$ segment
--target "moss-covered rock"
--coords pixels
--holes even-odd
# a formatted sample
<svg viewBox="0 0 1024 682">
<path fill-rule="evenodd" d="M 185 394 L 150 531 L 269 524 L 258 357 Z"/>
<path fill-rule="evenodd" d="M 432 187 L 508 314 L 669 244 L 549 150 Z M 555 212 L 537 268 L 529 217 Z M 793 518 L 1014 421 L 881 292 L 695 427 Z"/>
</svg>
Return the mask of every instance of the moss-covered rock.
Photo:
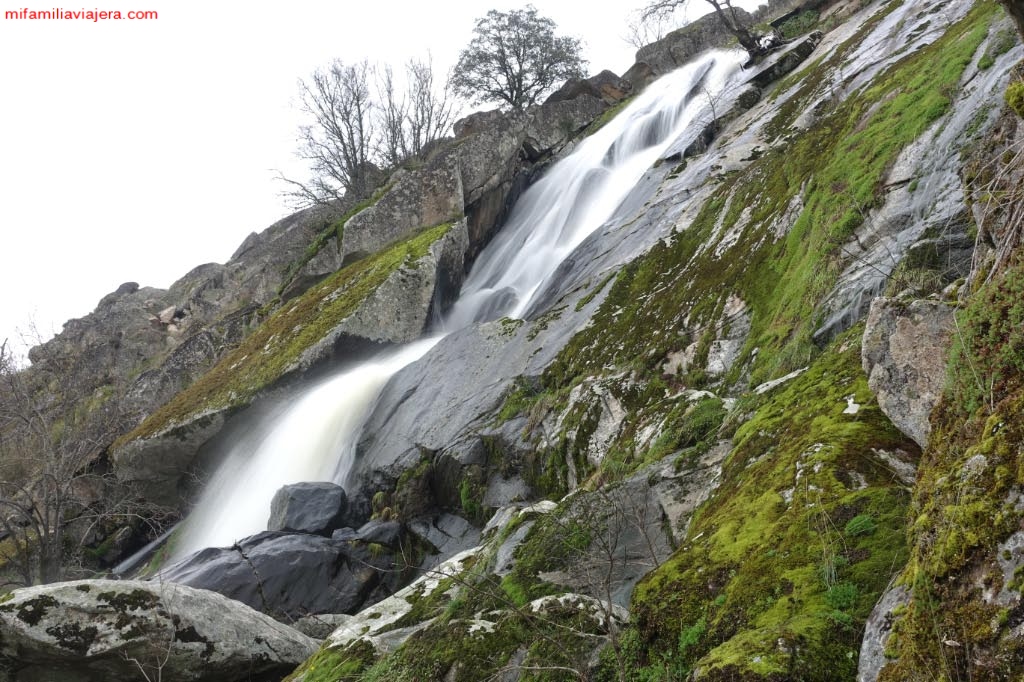
<svg viewBox="0 0 1024 682">
<path fill-rule="evenodd" d="M 1005 99 L 1007 104 L 1019 117 L 1024 118 L 1024 81 L 1017 81 L 1009 85 L 1005 94 Z"/>
<path fill-rule="evenodd" d="M 0 659 L 13 680 L 68 680 L 98 682 L 139 677 L 194 680 L 201 682 L 277 679 L 316 650 L 312 639 L 246 606 L 211 592 L 169 583 L 90 580 L 46 585 L 17 590 L 0 607 Z"/>
<path fill-rule="evenodd" d="M 884 452 L 914 452 L 917 447 L 890 424 L 874 402 L 860 367 L 859 343 L 854 333 L 836 342 L 801 375 L 745 405 L 754 415 L 736 431 L 733 450 L 725 462 L 722 483 L 693 519 L 684 546 L 639 584 L 633 602 L 636 632 L 629 655 L 642 669 L 637 680 L 698 670 L 701 679 L 787 679 L 832 680 L 853 678 L 864 622 L 875 601 L 905 557 L 902 531 L 908 495 L 880 456 Z"/>
<path fill-rule="evenodd" d="M 692 223 L 621 270 L 591 326 L 573 339 L 543 378 L 550 389 L 562 387 L 611 367 L 642 365 L 647 373 L 659 372 L 666 359 L 698 341 L 697 349 L 709 347 L 730 321 L 723 313 L 729 296 L 739 297 L 749 308 L 750 330 L 734 364 L 722 379 L 730 384 L 748 372 L 751 383 L 759 383 L 803 366 L 818 352 L 814 336 L 823 319 L 822 304 L 852 256 L 843 246 L 864 222 L 868 212 L 886 202 L 885 177 L 902 150 L 949 111 L 962 74 L 970 65 L 997 9 L 993 3 L 981 3 L 936 42 L 902 57 L 864 89 L 824 112 L 811 128 L 790 131 L 789 141 L 754 160 L 742 174 L 726 174 Z M 767 129 L 789 130 L 803 106 L 813 105 L 830 69 L 836 69 L 858 44 L 853 38 L 827 60 L 800 72 L 808 92 L 791 95 Z M 681 381 L 698 387 L 709 381 L 704 368 L 695 367 Z M 862 39 L 895 7 L 889 4 L 863 26 Z"/>
<path fill-rule="evenodd" d="M 1021 287 L 1024 282 L 1024 264 L 1019 257 L 977 292 L 958 315 L 958 332 L 949 365 L 949 379 L 945 395 L 932 416 L 933 436 L 921 462 L 912 505 L 911 559 L 899 581 L 910 593 L 910 602 L 896 617 L 884 651 L 890 659 L 879 675 L 879 680 L 911 680 L 922 670 L 932 670 L 943 679 L 1001 680 L 1014 678 L 1024 667 L 1022 576 L 1024 572 L 1024 534 L 1020 531 L 1024 510 L 1021 495 L 1024 483 L 1024 428 L 1019 417 L 1024 409 L 1024 339 L 1020 337 Z"/>
</svg>

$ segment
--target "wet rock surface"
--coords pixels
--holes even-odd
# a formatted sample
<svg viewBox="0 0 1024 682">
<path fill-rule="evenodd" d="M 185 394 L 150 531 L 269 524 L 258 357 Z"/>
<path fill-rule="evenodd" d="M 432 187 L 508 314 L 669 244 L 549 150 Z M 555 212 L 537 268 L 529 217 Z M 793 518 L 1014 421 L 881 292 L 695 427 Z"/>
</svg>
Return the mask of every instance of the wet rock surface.
<svg viewBox="0 0 1024 682">
<path fill-rule="evenodd" d="M 230 548 L 210 548 L 202 550 L 162 570 L 157 579 L 217 592 L 287 622 L 305 615 L 328 613 L 351 613 L 395 590 L 402 578 L 401 573 L 391 570 L 396 562 L 397 549 L 361 540 L 335 539 L 310 534 L 291 534 L 267 531 L 245 539 Z"/>
<path fill-rule="evenodd" d="M 267 527 L 268 531 L 279 531 L 328 535 L 343 525 L 347 506 L 347 499 L 344 489 L 335 484 L 326 482 L 305 482 L 285 486 L 278 490 L 271 502 L 270 516 Z"/>
</svg>

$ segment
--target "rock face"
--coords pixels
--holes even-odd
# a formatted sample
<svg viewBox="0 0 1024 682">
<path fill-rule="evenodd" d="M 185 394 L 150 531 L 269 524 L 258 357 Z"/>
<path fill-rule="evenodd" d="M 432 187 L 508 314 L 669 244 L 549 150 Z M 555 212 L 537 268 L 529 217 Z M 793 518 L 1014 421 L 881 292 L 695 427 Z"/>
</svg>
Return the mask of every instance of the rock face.
<svg viewBox="0 0 1024 682">
<path fill-rule="evenodd" d="M 275 493 L 271 503 L 270 517 L 267 527 L 268 531 L 281 531 L 295 533 L 306 533 L 330 536 L 333 531 L 342 526 L 347 506 L 347 500 L 344 489 L 335 484 L 327 482 L 304 482 L 284 486 Z"/>
<path fill-rule="evenodd" d="M 866 624 L 860 652 L 857 673 L 857 682 L 877 682 L 881 669 L 886 665 L 885 649 L 891 634 L 894 616 L 893 612 L 901 608 L 905 608 L 911 597 L 910 593 L 904 586 L 895 586 L 887 590 L 874 608 Z"/>
<path fill-rule="evenodd" d="M 278 679 L 315 651 L 314 640 L 246 606 L 214 593 L 174 584 L 125 581 L 82 580 L 17 590 L 0 607 L 0 666 L 12 682 L 36 682 L 42 680 L 68 682 L 116 682 L 140 679 L 140 667 L 150 679 L 225 682 Z"/>
<path fill-rule="evenodd" d="M 393 571 L 398 553 L 397 542 L 392 546 L 305 534 L 294 534 L 268 531 L 245 539 L 230 548 L 211 548 L 200 551 L 160 571 L 159 580 L 214 591 L 277 618 L 289 621 L 310 614 L 337 613 L 353 613 L 368 602 L 373 603 L 398 588 L 402 573 Z"/>
<path fill-rule="evenodd" d="M 636 64 L 622 77 L 638 89 L 647 85 L 655 77 L 663 75 L 687 63 L 698 54 L 710 48 L 723 47 L 735 39 L 715 14 L 711 13 L 670 33 L 663 38 L 639 49 L 635 55 Z M 753 25 L 753 16 L 740 8 L 734 10 L 740 21 L 747 25 Z M 648 77 L 642 77 L 647 72 Z"/>
<path fill-rule="evenodd" d="M 95 311 L 84 317 L 68 321 L 57 337 L 31 350 L 29 356 L 34 364 L 73 362 L 75 381 L 91 390 L 112 386 L 118 399 L 125 393 L 122 409 L 134 424 L 191 382 L 243 338 L 257 308 L 273 300 L 288 264 L 300 256 L 327 219 L 322 209 L 310 209 L 291 215 L 258 234 L 251 234 L 226 264 L 207 264 L 196 267 L 165 290 L 126 283 L 100 301 Z"/>
<path fill-rule="evenodd" d="M 232 413 L 278 383 L 285 382 L 316 366 L 327 363 L 356 349 L 382 343 L 399 343 L 413 340 L 422 333 L 436 307 L 460 287 L 468 236 L 464 219 L 448 227 L 442 226 L 412 239 L 434 239 L 422 247 L 422 255 L 409 257 L 402 243 L 383 253 L 371 267 L 346 269 L 310 290 L 288 309 L 277 314 L 280 330 L 259 330 L 188 391 L 178 396 L 177 412 L 157 413 L 148 423 L 155 431 L 135 438 L 112 452 L 118 478 L 138 488 L 148 499 L 170 505 L 179 504 L 182 492 L 179 488 L 203 445 L 220 433 Z M 268 357 L 272 355 L 276 371 L 267 366 Z M 157 429 L 160 418 L 164 425 Z"/>
<path fill-rule="evenodd" d="M 867 317 L 862 348 L 862 362 L 870 387 L 877 397 L 881 409 L 901 431 L 909 436 L 923 448 L 927 446 L 930 429 L 929 416 L 942 394 L 946 378 L 946 358 L 952 341 L 953 323 L 953 309 L 947 304 L 937 301 L 914 301 L 906 305 L 892 299 L 880 298 L 873 301 Z"/>
<path fill-rule="evenodd" d="M 380 199 L 373 205 L 358 213 L 345 223 L 340 255 L 343 260 L 363 257 L 403 238 L 416 230 L 456 219 L 463 214 L 462 188 L 455 157 L 446 155 L 432 159 L 424 168 L 409 172 L 402 172 Z"/>
<path fill-rule="evenodd" d="M 594 76 L 584 79 L 571 79 L 547 98 L 546 103 L 570 100 L 586 95 L 603 100 L 607 104 L 612 105 L 621 101 L 631 94 L 633 90 L 631 82 L 619 77 L 609 70 L 605 70 Z"/>
</svg>

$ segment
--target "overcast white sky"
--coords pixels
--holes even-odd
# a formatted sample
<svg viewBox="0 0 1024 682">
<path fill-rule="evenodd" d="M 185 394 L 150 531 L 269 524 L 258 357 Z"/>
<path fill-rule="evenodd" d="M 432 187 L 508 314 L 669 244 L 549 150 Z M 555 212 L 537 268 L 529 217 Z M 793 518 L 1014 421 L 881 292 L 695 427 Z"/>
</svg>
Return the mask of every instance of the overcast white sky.
<svg viewBox="0 0 1024 682">
<path fill-rule="evenodd" d="M 410 57 L 432 54 L 435 66 L 445 72 L 471 37 L 474 19 L 492 8 L 504 10 L 520 7 L 526 2 L 428 2 L 404 0 L 381 2 L 294 0 L 287 3 L 192 0 L 112 0 L 100 9 L 157 10 L 155 21 L 20 21 L 0 19 L 0 306 L 0 339 L 13 338 L 33 319 L 42 333 L 59 332 L 64 321 L 91 313 L 100 298 L 127 281 L 164 288 L 200 263 L 226 261 L 249 232 L 260 231 L 290 212 L 273 169 L 305 177 L 294 155 L 296 131 L 301 119 L 294 106 L 298 80 L 336 57 L 349 61 L 367 58 L 400 66 Z M 533 0 L 540 13 L 555 20 L 561 33 L 582 37 L 591 73 L 607 68 L 621 74 L 632 64 L 634 49 L 623 40 L 628 13 L 644 0 L 602 5 L 580 0 Z M 0 11 L 17 9 L 12 2 L 0 2 Z M 47 0 L 35 9 L 48 9 L 60 4 Z"/>
</svg>

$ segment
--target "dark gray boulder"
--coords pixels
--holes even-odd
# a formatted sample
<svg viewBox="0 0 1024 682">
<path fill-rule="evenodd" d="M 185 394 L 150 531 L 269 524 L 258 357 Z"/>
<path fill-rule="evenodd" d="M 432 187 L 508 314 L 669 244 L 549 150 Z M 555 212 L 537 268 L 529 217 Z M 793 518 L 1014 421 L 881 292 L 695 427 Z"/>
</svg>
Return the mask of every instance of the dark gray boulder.
<svg viewBox="0 0 1024 682">
<path fill-rule="evenodd" d="M 356 533 L 356 538 L 367 543 L 374 543 L 394 548 L 398 548 L 402 537 L 402 527 L 400 523 L 396 521 L 385 521 L 378 519 L 373 519 L 362 526 Z"/>
<path fill-rule="evenodd" d="M 271 503 L 270 517 L 267 527 L 268 531 L 279 531 L 316 534 L 328 536 L 343 525 L 347 504 L 346 492 L 339 485 L 328 482 L 303 482 L 284 486 L 275 493 Z"/>
<path fill-rule="evenodd" d="M 397 588 L 401 575 L 390 570 L 395 560 L 394 554 L 365 544 L 306 534 L 289 534 L 268 531 L 248 538 L 230 548 L 210 548 L 202 550 L 163 570 L 157 579 L 214 591 L 244 603 L 258 610 L 288 622 L 303 615 L 327 613 L 353 613 L 365 605 L 372 595 L 384 596 Z"/>
<path fill-rule="evenodd" d="M 358 535 L 356 530 L 350 527 L 345 527 L 336 530 L 331 534 L 331 539 L 336 542 L 345 542 L 358 539 Z"/>
<path fill-rule="evenodd" d="M 240 603 L 214 593 L 177 584 L 133 581 L 82 580 L 16 590 L 0 606 L 0 679 L 11 682 L 111 682 L 146 679 L 191 680 L 196 682 L 277 681 L 314 652 L 317 644 L 307 636 Z"/>
</svg>

